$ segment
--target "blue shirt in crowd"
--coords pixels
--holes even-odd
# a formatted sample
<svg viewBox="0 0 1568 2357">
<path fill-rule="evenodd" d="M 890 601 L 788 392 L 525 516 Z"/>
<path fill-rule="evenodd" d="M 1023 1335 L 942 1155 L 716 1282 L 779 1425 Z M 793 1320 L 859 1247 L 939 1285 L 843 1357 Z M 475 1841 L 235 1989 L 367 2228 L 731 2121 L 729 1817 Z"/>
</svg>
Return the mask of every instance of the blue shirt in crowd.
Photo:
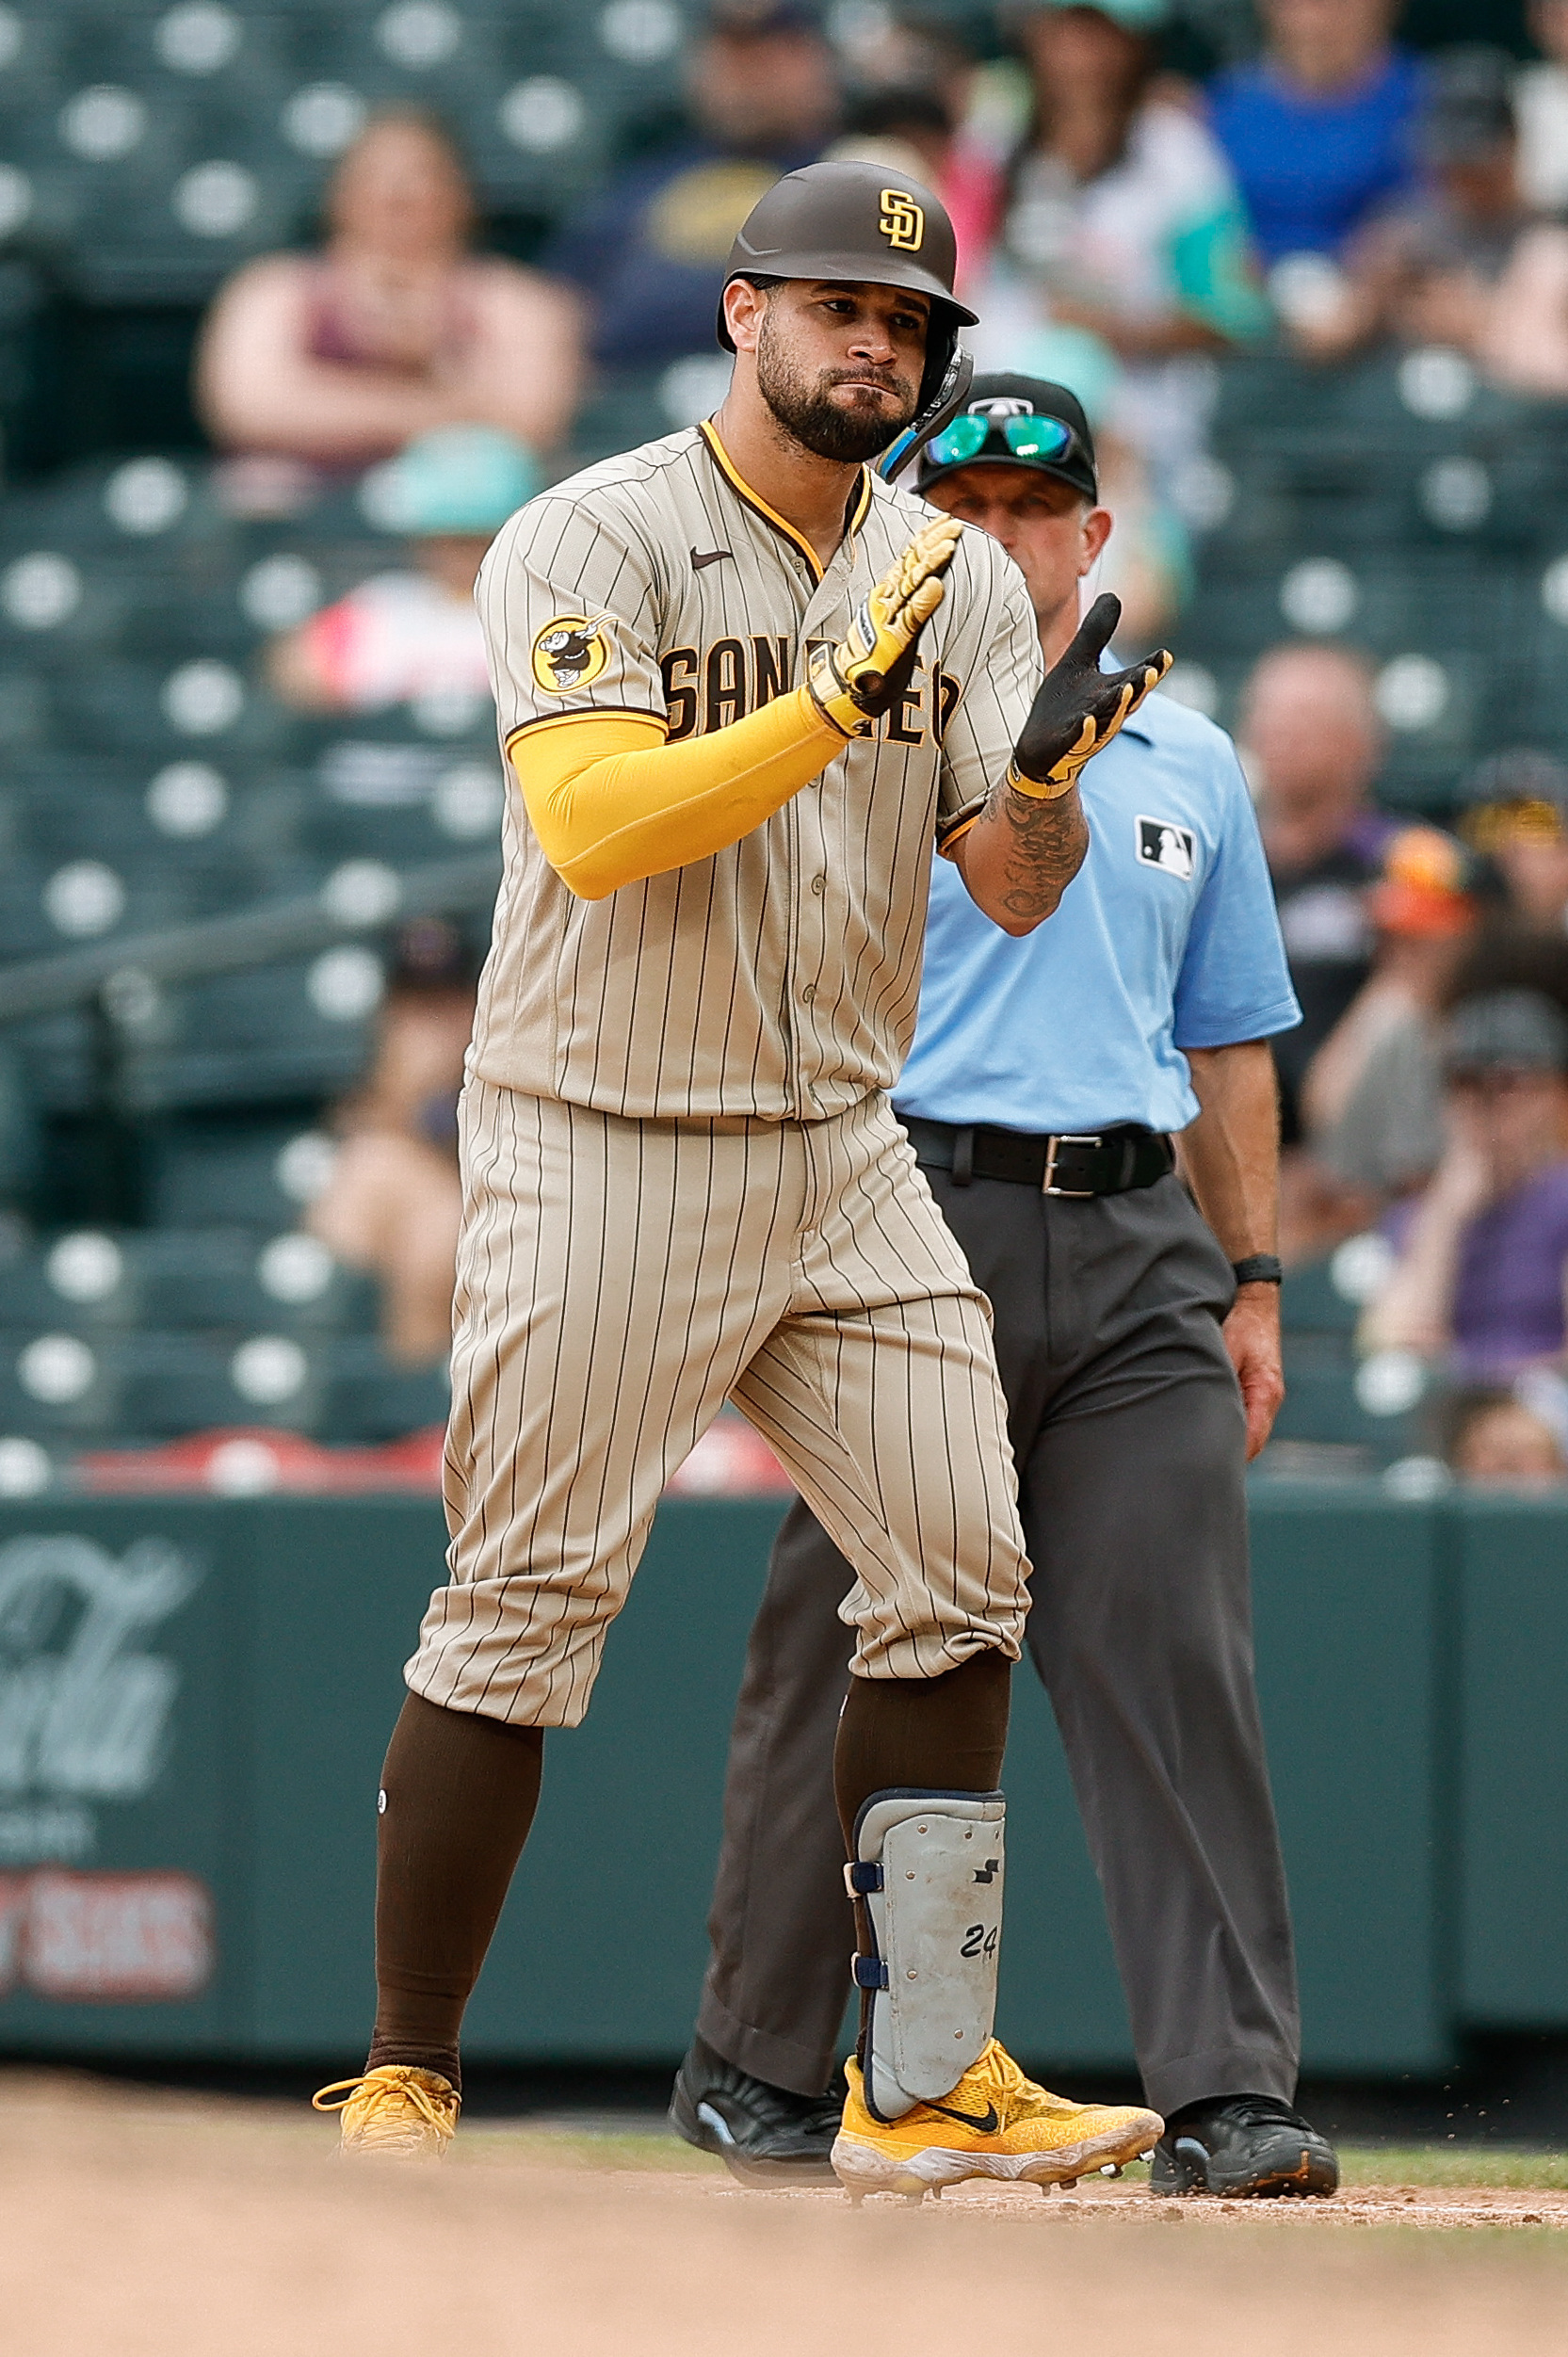
<svg viewBox="0 0 1568 2357">
<path fill-rule="evenodd" d="M 1327 96 L 1293 88 L 1266 57 L 1225 69 L 1209 85 L 1210 121 L 1236 175 L 1265 264 L 1294 252 L 1335 253 L 1376 209 L 1412 186 L 1415 174 L 1409 129 L 1424 88 L 1421 66 L 1406 53 L 1392 51 L 1373 74 L 1350 91 Z"/>
<path fill-rule="evenodd" d="M 973 903 L 954 865 L 935 860 L 917 1032 L 893 1100 L 900 1112 L 952 1123 L 990 1123 L 1033 1133 L 1091 1132 L 1127 1122 L 1163 1132 L 1183 1129 L 1198 1113 L 1184 1049 L 1225 1046 L 1286 1031 L 1299 1022 L 1255 815 L 1231 739 L 1205 718 L 1156 693 L 1082 774 L 1082 796 L 1092 839 L 1085 864 L 1052 917 L 1025 939 L 1009 938 Z"/>
</svg>

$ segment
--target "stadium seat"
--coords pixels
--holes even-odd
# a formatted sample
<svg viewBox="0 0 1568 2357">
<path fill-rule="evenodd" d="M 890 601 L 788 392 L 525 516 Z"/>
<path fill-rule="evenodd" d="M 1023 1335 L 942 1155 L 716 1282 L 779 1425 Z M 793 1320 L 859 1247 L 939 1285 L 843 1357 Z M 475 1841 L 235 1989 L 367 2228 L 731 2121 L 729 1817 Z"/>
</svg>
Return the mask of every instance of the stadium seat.
<svg viewBox="0 0 1568 2357">
<path fill-rule="evenodd" d="M 139 1312 L 139 1298 L 122 1238 L 91 1231 L 64 1235 L 36 1246 L 15 1250 L 0 1266 L 0 1330 L 80 1332 L 124 1325 Z"/>
<path fill-rule="evenodd" d="M 250 1333 L 201 1334 L 142 1332 L 126 1342 L 121 1360 L 127 1385 L 121 1426 L 127 1437 L 154 1440 L 222 1426 L 262 1424 L 308 1432 L 316 1427 L 326 1377 L 326 1360 L 321 1345 L 277 1331 L 276 1325 Z"/>
<path fill-rule="evenodd" d="M 1422 1420 L 1419 1413 L 1420 1390 L 1401 1407 L 1389 1408 L 1374 1387 L 1369 1387 L 1350 1346 L 1349 1335 L 1330 1332 L 1287 1333 L 1285 1346 L 1285 1399 L 1274 1429 L 1279 1441 L 1360 1445 L 1375 1464 L 1385 1465 L 1420 1450 L 1423 1443 Z"/>
<path fill-rule="evenodd" d="M 160 1035 L 138 1061 L 140 1101 L 179 1107 L 335 1096 L 351 1086 L 364 1067 L 368 1023 L 380 995 L 384 969 L 374 949 L 351 944 L 325 950 L 315 959 L 170 987 Z"/>
<path fill-rule="evenodd" d="M 1289 1269 L 1281 1289 L 1282 1328 L 1288 1333 L 1352 1334 L 1361 1314 L 1361 1305 L 1339 1289 L 1334 1280 L 1332 1261 L 1324 1260 Z"/>
<path fill-rule="evenodd" d="M 291 1228 L 330 1170 L 332 1146 L 315 1107 L 296 1107 L 287 1113 L 243 1111 L 226 1119 L 175 1118 L 161 1123 L 150 1149 L 149 1212 L 154 1227 L 193 1229 L 245 1227 L 269 1235 Z"/>
<path fill-rule="evenodd" d="M 1390 804 L 1445 814 L 1464 772 L 1487 747 L 1509 741 L 1561 742 L 1568 725 L 1562 657 L 1568 621 L 1568 484 L 1558 408 L 1486 391 L 1452 355 L 1415 353 L 1319 371 L 1269 354 L 1230 363 L 1222 375 L 1214 446 L 1234 485 L 1221 531 L 1199 541 L 1197 589 L 1179 624 L 1178 652 L 1218 680 L 1220 717 L 1230 713 L 1244 671 L 1268 647 L 1289 636 L 1350 638 L 1379 664 L 1379 701 L 1391 726 L 1390 754 L 1380 790 Z"/>
<path fill-rule="evenodd" d="M 139 1316 L 151 1327 L 176 1330 L 276 1331 L 307 1336 L 321 1331 L 374 1332 L 377 1294 L 371 1282 L 341 1267 L 318 1241 L 295 1228 L 268 1236 L 244 1229 L 170 1230 L 121 1238 Z"/>
<path fill-rule="evenodd" d="M 91 1340 L 74 1332 L 64 1319 L 40 1327 L 0 1329 L 0 1432 L 59 1445 L 126 1429 L 129 1346 L 125 1337 L 96 1335 Z"/>
<path fill-rule="evenodd" d="M 374 1333 L 377 1320 L 377 1289 L 370 1280 L 343 1267 L 317 1240 L 295 1227 L 271 1235 L 251 1229 L 230 1228 L 141 1231 L 74 1230 L 16 1251 L 0 1266 L 0 1329 L 72 1332 L 88 1337 L 115 1330 L 195 1331 L 235 1335 L 269 1329 L 308 1336 L 324 1332 Z"/>
<path fill-rule="evenodd" d="M 103 301 L 200 300 L 246 255 L 294 241 L 316 206 L 322 175 L 370 108 L 396 103 L 427 105 L 459 126 L 490 209 L 547 223 L 590 191 L 613 160 L 625 127 L 671 104 L 678 92 L 687 15 L 670 0 L 610 0 L 588 9 L 462 8 L 451 0 L 401 0 L 361 7 L 300 0 L 285 8 L 77 8 L 69 0 L 32 0 L 15 56 L 0 66 L 0 138 L 24 190 L 16 232 L 80 298 Z"/>
<path fill-rule="evenodd" d="M 325 1396 L 315 1429 L 318 1437 L 331 1442 L 370 1444 L 393 1439 L 426 1426 L 445 1423 L 450 1407 L 450 1383 L 444 1367 L 407 1369 L 393 1364 L 371 1336 L 338 1341 L 330 1353 Z"/>
</svg>

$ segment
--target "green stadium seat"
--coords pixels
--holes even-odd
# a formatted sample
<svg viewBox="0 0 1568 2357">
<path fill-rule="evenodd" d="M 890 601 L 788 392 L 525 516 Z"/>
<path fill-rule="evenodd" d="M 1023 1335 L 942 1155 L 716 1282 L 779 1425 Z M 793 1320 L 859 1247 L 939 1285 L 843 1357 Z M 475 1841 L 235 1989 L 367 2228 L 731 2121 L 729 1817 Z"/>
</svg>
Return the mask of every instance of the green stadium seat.
<svg viewBox="0 0 1568 2357">
<path fill-rule="evenodd" d="M 1352 1334 L 1362 1312 L 1359 1304 L 1341 1292 L 1334 1282 L 1332 1260 L 1323 1260 L 1288 1270 L 1281 1290 L 1282 1323 L 1286 1332 Z"/>
<path fill-rule="evenodd" d="M 1358 1366 L 1347 1335 L 1330 1332 L 1287 1333 L 1285 1349 L 1286 1396 L 1274 1429 L 1279 1440 L 1361 1446 L 1368 1450 L 1374 1462 L 1384 1465 L 1416 1452 L 1422 1446 L 1422 1424 L 1418 1400 L 1403 1411 L 1388 1413 L 1371 1413 L 1356 1392 Z"/>
<path fill-rule="evenodd" d="M 170 988 L 159 1035 L 137 1059 L 136 1084 L 139 1100 L 167 1107 L 334 1097 L 348 1089 L 364 1071 L 368 1046 L 367 1025 L 380 993 L 380 964 L 371 949 L 349 944 L 320 957 Z"/>
<path fill-rule="evenodd" d="M 319 1438 L 331 1442 L 371 1444 L 394 1439 L 424 1427 L 445 1423 L 450 1407 L 450 1385 L 445 1367 L 407 1369 L 393 1363 L 373 1336 L 342 1339 L 331 1349 L 327 1382 L 316 1430 Z"/>
<path fill-rule="evenodd" d="M 0 942 L 7 962 L 46 957 L 67 945 L 45 911 L 44 896 L 49 872 L 41 862 L 15 858 L 0 867 Z"/>
<path fill-rule="evenodd" d="M 125 1325 L 138 1313 L 139 1299 L 122 1237 L 86 1230 L 16 1251 L 0 1265 L 0 1330 L 88 1332 Z"/>
<path fill-rule="evenodd" d="M 221 1330 L 241 1334 L 268 1328 L 298 1334 L 374 1329 L 377 1293 L 369 1280 L 341 1267 L 316 1240 L 294 1228 L 270 1236 L 244 1229 L 193 1231 L 170 1230 L 121 1238 L 140 1317 L 151 1327 L 171 1330 Z"/>
<path fill-rule="evenodd" d="M 127 1394 L 127 1345 L 124 1337 L 95 1335 L 91 1340 L 72 1331 L 64 1318 L 39 1328 L 17 1327 L 0 1331 L 0 1431 L 50 1443 L 81 1442 L 124 1427 Z"/>
<path fill-rule="evenodd" d="M 146 1332 L 129 1339 L 122 1354 L 127 1379 L 122 1429 L 127 1438 L 157 1440 L 226 1426 L 268 1425 L 290 1430 L 312 1431 L 318 1419 L 327 1374 L 325 1348 L 315 1340 L 280 1332 L 275 1325 L 249 1333 L 196 1334 Z"/>
<path fill-rule="evenodd" d="M 331 1168 L 331 1139 L 321 1127 L 318 1106 L 305 1104 L 284 1111 L 247 1107 L 227 1118 L 173 1117 L 160 1123 L 149 1148 L 148 1207 L 153 1227 L 177 1229 L 246 1228 L 270 1235 L 292 1228 Z"/>
</svg>

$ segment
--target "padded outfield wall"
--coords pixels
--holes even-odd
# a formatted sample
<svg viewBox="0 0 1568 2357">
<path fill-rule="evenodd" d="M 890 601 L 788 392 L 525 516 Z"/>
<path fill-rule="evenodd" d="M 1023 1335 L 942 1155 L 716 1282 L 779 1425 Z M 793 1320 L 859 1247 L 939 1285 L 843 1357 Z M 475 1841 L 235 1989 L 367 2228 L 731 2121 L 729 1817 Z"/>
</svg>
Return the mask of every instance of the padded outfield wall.
<svg viewBox="0 0 1568 2357">
<path fill-rule="evenodd" d="M 376 1779 L 420 1607 L 441 1572 L 442 1515 L 428 1500 L 178 1499 L 8 1505 L 0 1515 L 0 2052 L 356 2060 L 368 2014 Z M 1298 1927 L 1308 2072 L 1372 2076 L 1439 2073 L 1468 2028 L 1568 2027 L 1568 1509 L 1542 1501 L 1394 1501 L 1374 1487 L 1258 1484 L 1253 1493 L 1256 1623 L 1263 1701 Z M 667 1501 L 584 1729 L 550 1736 L 540 1820 L 470 2017 L 475 2059 L 671 2060 L 686 2046 L 700 1980 L 727 1723 L 778 1501 Z M 999 2027 L 1024 2057 L 1061 2067 L 1126 2063 L 1129 2042 L 1098 1898 L 1047 1707 L 1029 1670 L 1019 1676 L 1007 1773 L 1010 1805 L 1009 1924 Z"/>
</svg>

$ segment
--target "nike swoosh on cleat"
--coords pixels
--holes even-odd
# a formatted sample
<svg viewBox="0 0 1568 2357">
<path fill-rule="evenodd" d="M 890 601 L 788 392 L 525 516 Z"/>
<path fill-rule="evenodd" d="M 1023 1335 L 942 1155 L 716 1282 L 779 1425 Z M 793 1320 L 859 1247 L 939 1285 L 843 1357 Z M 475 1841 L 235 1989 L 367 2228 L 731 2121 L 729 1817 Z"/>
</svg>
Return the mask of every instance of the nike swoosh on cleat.
<svg viewBox="0 0 1568 2357">
<path fill-rule="evenodd" d="M 959 2123 L 966 2125 L 982 2134 L 995 2133 L 999 2128 L 1001 2123 L 994 2103 L 989 2104 L 985 2114 L 974 2115 L 935 2103 L 928 2103 L 928 2108 Z"/>
<path fill-rule="evenodd" d="M 705 552 L 699 552 L 693 547 L 690 551 L 690 559 L 693 570 L 701 570 L 720 559 L 733 557 L 733 553 L 727 549 L 718 549 Z"/>
</svg>

